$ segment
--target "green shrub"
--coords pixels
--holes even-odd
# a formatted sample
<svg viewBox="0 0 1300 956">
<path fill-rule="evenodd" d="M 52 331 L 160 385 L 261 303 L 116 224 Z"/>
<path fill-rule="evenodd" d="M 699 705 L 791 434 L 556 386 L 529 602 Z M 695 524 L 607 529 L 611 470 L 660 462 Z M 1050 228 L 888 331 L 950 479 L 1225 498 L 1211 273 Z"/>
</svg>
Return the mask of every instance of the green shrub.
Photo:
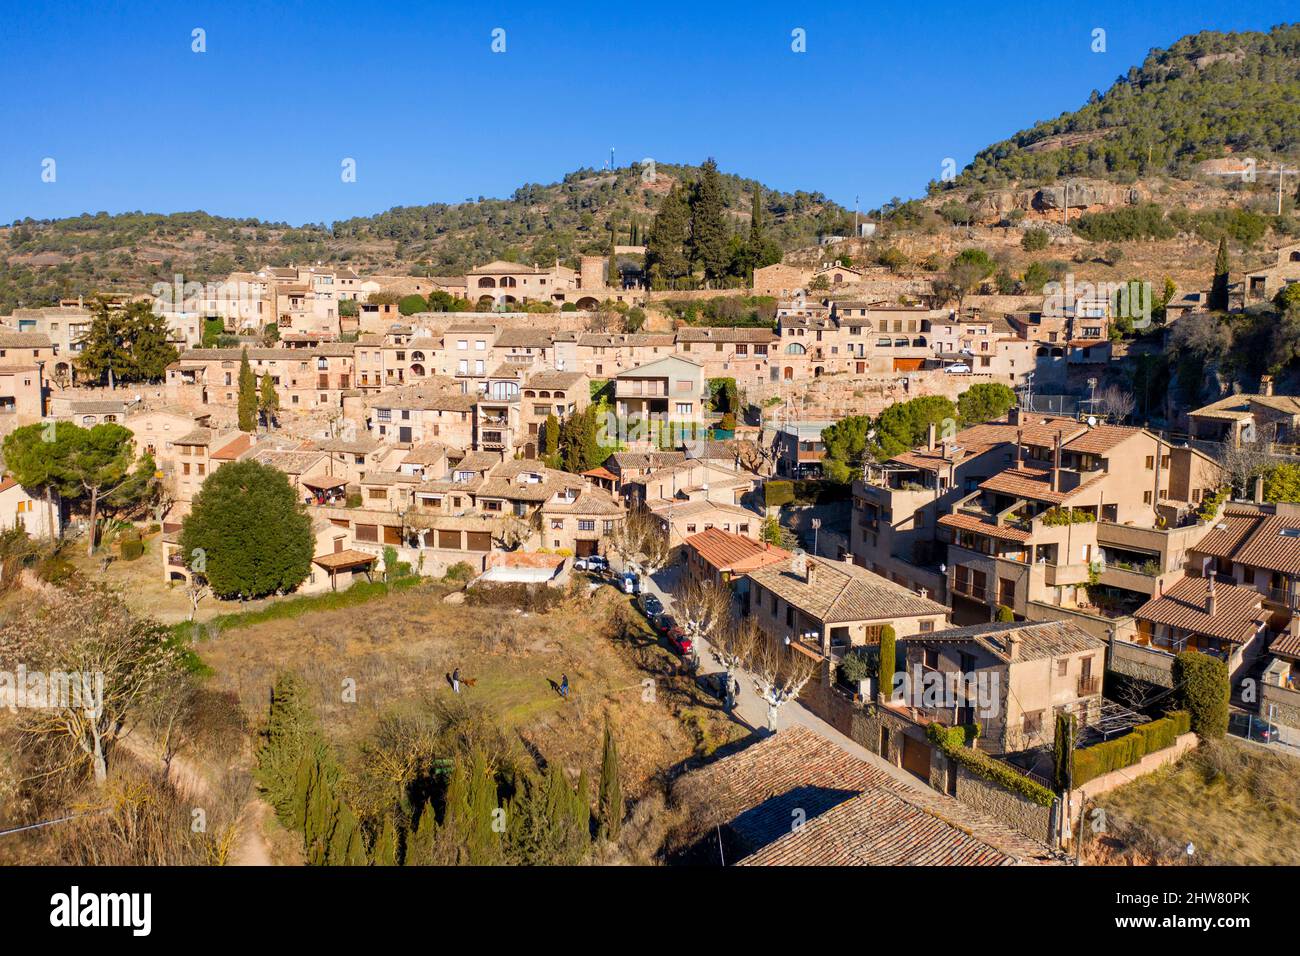
<svg viewBox="0 0 1300 956">
<path fill-rule="evenodd" d="M 839 675 L 841 680 L 851 684 L 856 684 L 873 676 L 876 670 L 874 663 L 863 650 L 854 650 L 843 657 L 839 665 Z"/>
<path fill-rule="evenodd" d="M 764 500 L 767 507 L 777 507 L 793 502 L 795 498 L 793 483 L 785 480 L 767 481 L 764 486 Z"/>
<path fill-rule="evenodd" d="M 137 538 L 123 540 L 120 545 L 120 553 L 123 560 L 130 561 L 136 560 L 144 554 L 144 543 Z"/>
<path fill-rule="evenodd" d="M 1073 782 L 1076 787 L 1105 773 L 1131 766 L 1139 761 L 1145 756 L 1173 746 L 1179 736 L 1187 732 L 1190 727 L 1190 715 L 1185 711 L 1170 711 L 1165 717 L 1135 726 L 1129 734 L 1075 752 Z"/>
<path fill-rule="evenodd" d="M 999 605 L 996 612 L 996 621 L 1004 623 L 1014 622 L 1015 618 L 1012 608 L 1005 605 Z"/>
<path fill-rule="evenodd" d="M 451 565 L 447 569 L 444 575 L 444 579 L 450 582 L 461 582 L 466 581 L 473 577 L 475 573 L 473 567 L 466 562 L 461 561 Z"/>
<path fill-rule="evenodd" d="M 1189 727 L 1203 739 L 1215 739 L 1223 737 L 1227 732 L 1230 692 L 1227 663 L 1197 651 L 1184 651 L 1176 656 L 1173 665 L 1174 686 L 1179 689 L 1180 706 L 1189 713 Z"/>
</svg>

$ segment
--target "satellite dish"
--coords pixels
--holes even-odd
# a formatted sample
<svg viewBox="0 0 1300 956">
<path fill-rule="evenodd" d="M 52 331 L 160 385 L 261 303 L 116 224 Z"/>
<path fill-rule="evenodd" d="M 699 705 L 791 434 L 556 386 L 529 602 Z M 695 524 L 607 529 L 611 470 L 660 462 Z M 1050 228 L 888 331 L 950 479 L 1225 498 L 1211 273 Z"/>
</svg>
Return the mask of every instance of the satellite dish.
<svg viewBox="0 0 1300 956">
<path fill-rule="evenodd" d="M 1097 423 L 1097 419 L 1093 416 L 1090 415 L 1086 420 L 1089 427 L 1095 427 Z"/>
</svg>

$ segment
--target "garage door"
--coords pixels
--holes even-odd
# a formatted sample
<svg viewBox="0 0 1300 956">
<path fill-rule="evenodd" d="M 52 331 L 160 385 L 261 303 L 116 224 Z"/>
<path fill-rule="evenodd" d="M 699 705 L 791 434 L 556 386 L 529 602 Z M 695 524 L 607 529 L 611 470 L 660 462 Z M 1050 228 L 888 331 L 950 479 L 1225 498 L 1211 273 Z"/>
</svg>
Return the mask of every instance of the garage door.
<svg viewBox="0 0 1300 956">
<path fill-rule="evenodd" d="M 575 553 L 577 557 L 584 557 L 597 554 L 597 541 L 588 539 L 575 539 Z"/>
<path fill-rule="evenodd" d="M 930 774 L 931 749 L 929 745 L 905 734 L 903 737 L 902 768 L 928 782 Z"/>
</svg>

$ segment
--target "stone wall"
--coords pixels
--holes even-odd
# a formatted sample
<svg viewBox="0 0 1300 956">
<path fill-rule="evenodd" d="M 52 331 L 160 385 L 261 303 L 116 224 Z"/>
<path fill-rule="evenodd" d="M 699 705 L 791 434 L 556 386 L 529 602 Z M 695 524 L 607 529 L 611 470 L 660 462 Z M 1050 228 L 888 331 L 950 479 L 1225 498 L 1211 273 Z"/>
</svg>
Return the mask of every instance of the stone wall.
<svg viewBox="0 0 1300 956">
<path fill-rule="evenodd" d="M 1173 655 L 1158 649 L 1149 648 L 1119 640 L 1113 640 L 1110 644 L 1107 669 L 1119 674 L 1162 687 L 1173 688 L 1172 668 Z"/>
<path fill-rule="evenodd" d="M 956 780 L 955 796 L 958 800 L 1003 822 L 1029 837 L 1049 846 L 1055 845 L 1057 801 L 1052 807 L 1044 807 L 975 774 L 954 761 L 950 761 Z"/>
<path fill-rule="evenodd" d="M 888 374 L 831 374 L 795 382 L 750 381 L 746 383 L 744 397 L 747 402 L 761 406 L 774 396 L 790 403 L 791 413 L 807 419 L 836 419 L 855 414 L 877 415 L 890 405 L 923 396 L 940 395 L 955 401 L 960 394 L 979 382 L 992 381 L 992 376 L 979 374 L 953 375 L 937 371 L 917 371 Z"/>
<path fill-rule="evenodd" d="M 1300 693 L 1265 682 L 1260 684 L 1260 714 L 1270 719 L 1293 728 L 1300 728 Z M 1275 708 L 1270 712 L 1270 705 Z"/>
</svg>

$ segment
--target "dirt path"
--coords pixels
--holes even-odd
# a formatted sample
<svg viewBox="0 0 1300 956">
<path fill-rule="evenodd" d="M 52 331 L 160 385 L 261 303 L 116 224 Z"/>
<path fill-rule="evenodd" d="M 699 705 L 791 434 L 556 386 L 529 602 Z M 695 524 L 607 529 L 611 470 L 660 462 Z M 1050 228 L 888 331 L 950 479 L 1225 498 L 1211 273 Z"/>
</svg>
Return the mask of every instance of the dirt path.
<svg viewBox="0 0 1300 956">
<path fill-rule="evenodd" d="M 266 822 L 273 809 L 263 800 L 255 796 L 246 801 L 237 820 L 238 836 L 226 865 L 239 866 L 273 866 L 270 842 L 265 833 Z M 216 800 L 211 785 L 202 772 L 185 757 L 177 755 L 172 758 L 168 770 L 168 780 L 181 794 L 210 802 Z M 162 764 L 162 759 L 156 747 L 135 733 L 122 738 L 118 741 L 125 749 L 144 761 Z"/>
</svg>

